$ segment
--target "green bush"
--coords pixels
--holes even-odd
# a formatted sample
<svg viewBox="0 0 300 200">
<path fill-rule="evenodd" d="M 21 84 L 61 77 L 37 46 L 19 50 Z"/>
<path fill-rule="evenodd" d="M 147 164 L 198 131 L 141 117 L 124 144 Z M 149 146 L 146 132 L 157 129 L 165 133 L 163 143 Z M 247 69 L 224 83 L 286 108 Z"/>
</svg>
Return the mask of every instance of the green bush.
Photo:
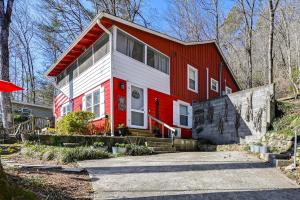
<svg viewBox="0 0 300 200">
<path fill-rule="evenodd" d="M 13 118 L 14 116 L 14 122 L 16 123 L 20 123 L 28 120 L 29 118 L 30 117 L 20 114 L 14 114 Z"/>
<path fill-rule="evenodd" d="M 93 119 L 95 117 L 93 113 L 84 111 L 80 111 L 76 112 L 71 112 L 69 113 L 60 120 L 57 122 L 56 127 L 59 135 L 60 134 L 66 135 L 81 134 L 87 134 L 88 132 L 88 127 L 89 121 Z"/>
<path fill-rule="evenodd" d="M 128 149 L 127 154 L 133 156 L 148 155 L 154 154 L 153 153 L 153 151 L 146 146 L 142 146 L 134 144 L 128 144 L 130 145 L 126 145 L 127 149 Z"/>
</svg>

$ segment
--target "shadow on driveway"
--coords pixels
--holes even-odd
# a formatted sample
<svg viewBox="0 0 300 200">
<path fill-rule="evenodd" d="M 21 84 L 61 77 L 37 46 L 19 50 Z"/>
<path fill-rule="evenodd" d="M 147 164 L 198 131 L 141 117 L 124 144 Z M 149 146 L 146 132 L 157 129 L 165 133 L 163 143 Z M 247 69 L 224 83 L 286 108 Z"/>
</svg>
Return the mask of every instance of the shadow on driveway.
<svg viewBox="0 0 300 200">
<path fill-rule="evenodd" d="M 85 168 L 88 170 L 92 170 L 94 173 L 99 174 L 119 174 L 142 173 L 155 173 L 178 172 L 200 171 L 221 170 L 225 170 L 246 169 L 265 168 L 269 168 L 271 167 L 269 163 L 259 162 L 231 163 L 233 162 L 229 163 L 221 163 L 203 164 L 199 164 L 177 165 L 166 165 L 146 166 L 148 165 L 142 166 L 120 166 L 114 167 L 116 166 L 108 167 L 89 167 Z"/>
</svg>

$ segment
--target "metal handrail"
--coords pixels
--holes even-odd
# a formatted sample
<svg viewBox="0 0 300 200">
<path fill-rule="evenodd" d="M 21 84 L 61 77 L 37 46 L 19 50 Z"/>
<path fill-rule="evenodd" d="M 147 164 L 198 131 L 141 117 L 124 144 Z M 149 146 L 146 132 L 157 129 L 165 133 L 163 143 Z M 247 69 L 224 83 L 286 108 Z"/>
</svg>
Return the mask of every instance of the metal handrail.
<svg viewBox="0 0 300 200">
<path fill-rule="evenodd" d="M 294 135 L 295 133 L 294 140 L 294 157 L 293 168 L 296 168 L 297 164 L 296 162 L 297 158 L 297 145 L 298 147 L 297 140 L 297 133 L 298 133 L 300 129 L 300 124 L 298 127 L 297 125 L 294 129 Z"/>
<path fill-rule="evenodd" d="M 176 129 L 173 127 L 171 127 L 171 126 L 156 118 L 149 114 L 147 114 L 149 119 L 149 126 L 151 134 L 152 132 L 152 122 L 151 124 L 152 120 L 153 120 L 157 122 L 171 131 L 172 146 L 173 144 L 174 146 L 174 137 Z M 162 128 L 162 138 L 164 138 L 164 128 Z"/>
</svg>

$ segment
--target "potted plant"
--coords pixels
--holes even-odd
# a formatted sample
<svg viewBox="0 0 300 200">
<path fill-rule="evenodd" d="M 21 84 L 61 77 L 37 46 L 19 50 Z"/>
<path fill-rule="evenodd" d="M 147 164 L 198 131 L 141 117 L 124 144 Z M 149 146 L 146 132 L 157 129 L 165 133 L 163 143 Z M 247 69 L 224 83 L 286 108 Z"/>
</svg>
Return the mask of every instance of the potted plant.
<svg viewBox="0 0 300 200">
<path fill-rule="evenodd" d="M 102 142 L 94 142 L 92 146 L 93 149 L 98 149 L 103 151 L 107 151 L 108 147 L 103 145 L 105 144 Z"/>
<path fill-rule="evenodd" d="M 254 153 L 259 153 L 260 151 L 260 145 L 261 147 L 260 143 L 255 143 L 253 147 L 254 149 L 253 148 L 254 152 L 253 150 Z"/>
<path fill-rule="evenodd" d="M 127 145 L 123 143 L 119 144 L 121 143 L 115 143 L 115 144 L 112 148 L 112 150 L 113 154 L 117 154 L 122 153 L 120 154 L 125 154 L 127 149 L 126 146 Z"/>
<path fill-rule="evenodd" d="M 161 135 L 160 130 L 158 125 L 154 125 L 156 126 L 154 127 L 153 132 L 156 137 L 160 137 Z"/>
<path fill-rule="evenodd" d="M 260 145 L 260 153 L 267 153 L 268 151 L 268 147 L 266 145 L 262 145 L 261 147 Z"/>
<path fill-rule="evenodd" d="M 126 132 L 126 129 L 123 123 L 122 124 L 118 124 L 118 127 L 117 127 L 119 135 L 121 136 L 125 136 Z"/>
</svg>

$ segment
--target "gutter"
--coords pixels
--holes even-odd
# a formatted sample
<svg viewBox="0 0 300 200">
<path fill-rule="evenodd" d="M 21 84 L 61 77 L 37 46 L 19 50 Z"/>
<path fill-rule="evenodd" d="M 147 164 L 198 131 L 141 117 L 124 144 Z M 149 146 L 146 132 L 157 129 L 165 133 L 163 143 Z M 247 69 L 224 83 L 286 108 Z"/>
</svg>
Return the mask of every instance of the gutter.
<svg viewBox="0 0 300 200">
<path fill-rule="evenodd" d="M 111 136 L 114 136 L 114 108 L 113 103 L 114 105 L 113 90 L 113 81 L 112 68 L 111 66 L 110 81 L 110 106 L 111 118 L 110 116 L 111 121 L 110 126 L 111 124 Z M 113 39 L 112 34 L 106 27 L 102 25 L 100 19 L 98 18 L 96 22 L 100 28 L 106 32 L 109 35 L 110 47 L 111 61 L 112 59 L 112 46 L 113 44 L 112 37 Z"/>
</svg>

